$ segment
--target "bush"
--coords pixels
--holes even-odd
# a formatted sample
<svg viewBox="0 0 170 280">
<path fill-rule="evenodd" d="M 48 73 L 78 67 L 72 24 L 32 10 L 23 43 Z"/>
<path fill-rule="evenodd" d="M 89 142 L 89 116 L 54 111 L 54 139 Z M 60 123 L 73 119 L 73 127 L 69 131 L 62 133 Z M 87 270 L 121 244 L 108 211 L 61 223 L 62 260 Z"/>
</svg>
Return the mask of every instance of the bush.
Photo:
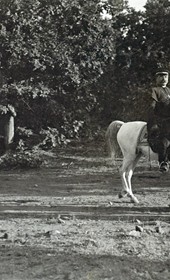
<svg viewBox="0 0 170 280">
<path fill-rule="evenodd" d="M 37 152 L 31 151 L 26 151 L 22 150 L 15 153 L 8 153 L 1 157 L 0 162 L 0 169 L 14 169 L 18 168 L 21 169 L 38 168 L 42 165 L 43 161 L 43 159 L 39 156 Z"/>
</svg>

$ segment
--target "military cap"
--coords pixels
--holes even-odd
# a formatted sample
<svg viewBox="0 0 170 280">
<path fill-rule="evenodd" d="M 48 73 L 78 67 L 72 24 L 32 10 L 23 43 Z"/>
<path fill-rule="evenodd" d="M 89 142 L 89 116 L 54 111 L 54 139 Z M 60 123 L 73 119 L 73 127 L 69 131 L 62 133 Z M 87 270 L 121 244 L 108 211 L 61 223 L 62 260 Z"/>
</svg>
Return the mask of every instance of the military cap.
<svg viewBox="0 0 170 280">
<path fill-rule="evenodd" d="M 168 75 L 169 73 L 169 71 L 165 68 L 158 68 L 155 73 L 156 77 L 158 75 L 162 75 L 160 74 L 164 75 Z"/>
</svg>

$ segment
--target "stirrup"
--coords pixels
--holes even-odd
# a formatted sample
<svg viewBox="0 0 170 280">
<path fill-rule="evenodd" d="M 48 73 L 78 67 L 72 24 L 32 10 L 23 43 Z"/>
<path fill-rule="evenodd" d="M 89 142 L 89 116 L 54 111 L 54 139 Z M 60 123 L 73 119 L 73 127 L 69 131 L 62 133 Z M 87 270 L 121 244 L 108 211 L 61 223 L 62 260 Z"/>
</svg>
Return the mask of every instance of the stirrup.
<svg viewBox="0 0 170 280">
<path fill-rule="evenodd" d="M 169 171 L 169 164 L 166 162 L 161 162 L 159 169 L 160 172 L 165 173 Z"/>
</svg>

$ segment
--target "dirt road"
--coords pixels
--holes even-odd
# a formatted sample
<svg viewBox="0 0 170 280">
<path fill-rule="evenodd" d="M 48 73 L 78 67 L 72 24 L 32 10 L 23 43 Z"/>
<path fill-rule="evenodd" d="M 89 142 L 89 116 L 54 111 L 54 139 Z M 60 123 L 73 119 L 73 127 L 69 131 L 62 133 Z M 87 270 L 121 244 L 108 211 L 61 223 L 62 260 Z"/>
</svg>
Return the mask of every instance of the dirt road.
<svg viewBox="0 0 170 280">
<path fill-rule="evenodd" d="M 139 206 L 132 204 L 128 198 L 118 200 L 118 192 L 122 189 L 118 170 L 108 161 L 103 147 L 88 146 L 90 147 L 79 146 L 53 152 L 46 155 L 45 165 L 40 170 L 28 170 L 0 171 L 1 184 L 0 189 L 0 246 L 1 250 L 0 259 L 0 280 L 32 280 L 37 279 L 46 280 L 50 279 L 69 280 L 125 280 L 147 280 L 165 280 L 170 279 L 170 213 L 169 184 L 170 178 L 169 174 L 163 176 L 158 173 L 156 165 L 152 164 L 152 170 L 148 163 L 143 160 L 139 164 L 132 181 L 134 191 L 140 202 Z"/>
</svg>

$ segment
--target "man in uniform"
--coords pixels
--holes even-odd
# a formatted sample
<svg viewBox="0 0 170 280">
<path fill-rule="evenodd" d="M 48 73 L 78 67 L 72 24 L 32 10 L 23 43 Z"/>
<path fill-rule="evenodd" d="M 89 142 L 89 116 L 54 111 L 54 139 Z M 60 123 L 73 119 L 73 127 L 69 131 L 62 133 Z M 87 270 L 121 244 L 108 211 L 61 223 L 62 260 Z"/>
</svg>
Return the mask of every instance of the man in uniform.
<svg viewBox="0 0 170 280">
<path fill-rule="evenodd" d="M 167 172 L 169 169 L 169 164 L 168 162 L 170 158 L 170 89 L 167 87 L 169 75 L 168 70 L 164 69 L 158 69 L 156 73 L 156 87 L 152 88 L 152 101 L 148 119 L 148 141 L 151 147 L 154 152 L 158 153 L 159 166 L 161 172 Z"/>
</svg>

